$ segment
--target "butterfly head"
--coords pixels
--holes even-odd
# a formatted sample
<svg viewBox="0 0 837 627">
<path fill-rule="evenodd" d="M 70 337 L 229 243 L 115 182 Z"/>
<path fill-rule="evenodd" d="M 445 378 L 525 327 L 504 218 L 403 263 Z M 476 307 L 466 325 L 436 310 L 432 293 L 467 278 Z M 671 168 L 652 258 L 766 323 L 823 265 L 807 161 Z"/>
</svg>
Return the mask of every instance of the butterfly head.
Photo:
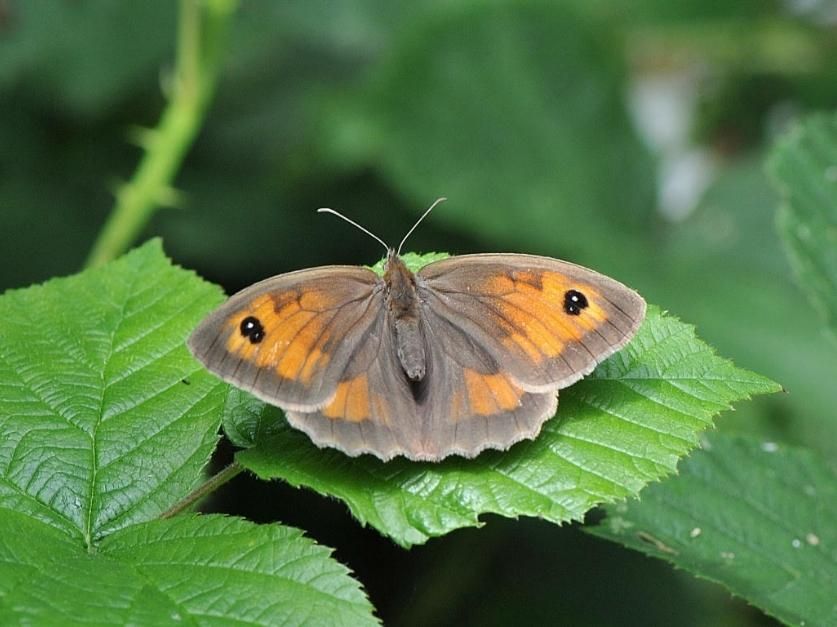
<svg viewBox="0 0 837 627">
<path fill-rule="evenodd" d="M 387 298 L 390 303 L 390 308 L 397 312 L 410 310 L 413 306 L 416 296 L 416 287 L 415 274 L 409 269 L 401 258 L 397 251 L 389 249 L 384 267 L 384 273 L 383 277 L 386 288 Z"/>
</svg>

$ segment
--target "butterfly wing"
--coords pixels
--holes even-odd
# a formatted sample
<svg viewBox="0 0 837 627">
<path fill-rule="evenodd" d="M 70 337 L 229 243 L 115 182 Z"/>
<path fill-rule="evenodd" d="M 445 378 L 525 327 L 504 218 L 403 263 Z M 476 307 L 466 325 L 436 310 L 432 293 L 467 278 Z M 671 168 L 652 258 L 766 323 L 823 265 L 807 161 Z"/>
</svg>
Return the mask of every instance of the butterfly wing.
<svg viewBox="0 0 837 627">
<path fill-rule="evenodd" d="M 352 266 L 331 266 L 298 271 L 272 277 L 242 290 L 213 312 L 197 327 L 188 340 L 189 349 L 212 373 L 268 402 L 286 409 L 312 409 L 322 406 L 333 396 L 354 352 L 354 348 L 375 325 L 383 310 L 383 284 L 369 269 Z"/>
<path fill-rule="evenodd" d="M 370 270 L 353 266 L 332 266 L 294 272 L 269 278 L 236 294 L 204 320 L 187 340 L 190 350 L 212 373 L 270 403 L 283 408 L 290 423 L 308 434 L 317 445 L 335 447 L 353 455 L 368 451 L 386 459 L 409 449 L 417 441 L 415 406 L 395 356 L 391 329 L 387 323 L 382 280 Z"/>
<path fill-rule="evenodd" d="M 401 454 L 413 459 L 424 459 L 421 437 L 421 423 L 412 389 L 397 358 L 394 334 L 384 308 L 362 342 L 356 344 L 356 352 L 330 400 L 325 406 L 313 411 L 286 411 L 289 423 L 306 432 L 317 445 L 337 448 L 352 456 L 370 452 L 384 461 Z"/>
<path fill-rule="evenodd" d="M 422 427 L 420 441 L 424 459 L 436 461 L 453 454 L 471 458 L 488 448 L 504 450 L 520 440 L 534 438 L 539 432 L 544 421 L 555 414 L 557 407 L 557 394 L 552 390 L 545 392 L 528 391 L 474 338 L 469 336 L 448 319 L 431 313 L 425 320 L 425 334 L 428 339 L 428 354 L 427 373 L 423 383 L 425 394 L 421 401 Z"/>
<path fill-rule="evenodd" d="M 451 441 L 456 453 L 472 457 L 485 448 L 506 448 L 518 440 L 535 437 L 544 421 L 553 415 L 557 406 L 557 390 L 570 385 L 592 371 L 597 364 L 624 346 L 633 336 L 644 318 L 646 302 L 635 292 L 616 281 L 581 266 L 549 258 L 514 254 L 484 254 L 454 257 L 427 265 L 418 274 L 418 285 L 429 350 L 428 378 L 432 376 L 445 391 L 426 400 L 423 439 L 426 447 L 442 456 Z"/>
</svg>

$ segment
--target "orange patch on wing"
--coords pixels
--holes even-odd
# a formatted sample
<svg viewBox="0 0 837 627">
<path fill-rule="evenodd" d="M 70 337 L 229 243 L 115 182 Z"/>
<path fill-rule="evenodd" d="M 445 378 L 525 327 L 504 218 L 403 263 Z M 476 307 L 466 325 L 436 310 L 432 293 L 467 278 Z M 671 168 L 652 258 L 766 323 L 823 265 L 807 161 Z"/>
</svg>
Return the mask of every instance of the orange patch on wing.
<svg viewBox="0 0 837 627">
<path fill-rule="evenodd" d="M 253 300 L 248 307 L 230 318 L 227 324 L 230 328 L 226 349 L 244 360 L 260 367 L 272 367 L 281 378 L 308 383 L 316 372 L 325 366 L 331 358 L 322 348 L 328 338 L 322 327 L 328 321 L 321 312 L 332 304 L 327 295 L 321 291 L 307 291 L 299 295 L 293 292 L 276 295 L 265 294 Z M 256 318 L 264 328 L 264 338 L 255 344 L 241 334 L 239 329 L 242 321 L 249 316 Z"/>
<path fill-rule="evenodd" d="M 355 378 L 339 383 L 332 401 L 322 409 L 322 414 L 328 418 L 356 422 L 364 421 L 370 417 L 370 396 L 367 376 L 363 374 Z"/>
<path fill-rule="evenodd" d="M 561 354 L 567 344 L 581 340 L 585 335 L 594 331 L 607 321 L 607 314 L 600 304 L 601 297 L 599 292 L 589 285 L 576 283 L 566 276 L 555 272 L 517 270 L 508 275 L 496 275 L 488 278 L 482 286 L 487 293 L 497 298 L 496 304 L 505 320 L 502 325 L 506 336 L 502 340 L 506 348 L 521 351 L 537 365 L 545 357 L 555 357 Z M 565 294 L 569 290 L 576 290 L 587 296 L 588 306 L 577 315 L 568 315 L 564 309 Z"/>
<path fill-rule="evenodd" d="M 516 287 L 516 283 L 512 277 L 504 274 L 497 274 L 487 278 L 483 286 L 491 295 L 504 295 L 515 291 Z"/>
<path fill-rule="evenodd" d="M 543 272 L 544 295 L 546 300 L 561 317 L 564 322 L 570 321 L 589 331 L 599 326 L 607 320 L 608 316 L 600 304 L 601 296 L 597 290 L 589 285 L 572 282 L 566 276 L 551 272 Z M 567 290 L 577 290 L 586 296 L 589 306 L 582 310 L 580 315 L 574 316 L 567 314 L 564 310 L 564 300 Z"/>
<path fill-rule="evenodd" d="M 315 372 L 319 371 L 327 365 L 330 359 L 329 354 L 322 351 L 315 346 L 308 355 L 304 364 L 299 374 L 299 380 L 307 384 L 311 379 Z"/>
<path fill-rule="evenodd" d="M 540 364 L 545 356 L 538 348 L 526 335 L 518 333 L 512 332 L 503 339 L 503 343 L 507 348 L 512 349 L 516 348 L 521 350 L 536 364 Z"/>
<path fill-rule="evenodd" d="M 318 314 L 300 309 L 298 305 L 292 304 L 282 309 L 277 312 L 278 317 L 282 321 L 273 335 L 273 341 L 281 353 L 275 367 L 277 374 L 286 379 L 297 380 L 310 354 L 314 344 L 318 339 L 322 330 L 322 320 L 317 321 Z"/>
<path fill-rule="evenodd" d="M 506 298 L 503 307 L 505 315 L 512 320 L 518 330 L 518 334 L 527 339 L 546 355 L 552 357 L 561 353 L 566 342 L 579 338 L 574 334 L 568 334 L 560 328 L 556 328 L 556 321 L 549 306 L 531 296 L 519 293 L 515 293 Z"/>
<path fill-rule="evenodd" d="M 321 290 L 304 290 L 300 295 L 298 299 L 299 306 L 304 310 L 318 312 L 323 311 L 333 305 L 333 299 L 325 292 Z"/>
<path fill-rule="evenodd" d="M 507 377 L 501 373 L 495 374 L 482 374 L 470 369 L 464 369 L 464 375 L 470 408 L 474 414 L 485 416 L 500 413 L 514 409 L 518 407 L 523 393 L 521 389 L 511 383 Z"/>
<path fill-rule="evenodd" d="M 320 331 L 318 339 L 311 343 L 308 355 L 302 368 L 299 374 L 299 380 L 307 384 L 311 379 L 315 373 L 320 371 L 327 366 L 330 360 L 330 354 L 324 350 L 325 344 L 331 337 L 328 332 L 323 331 L 323 327 L 319 326 Z M 325 320 L 320 322 L 325 325 Z"/>
<path fill-rule="evenodd" d="M 244 319 L 251 316 L 257 319 L 263 327 L 266 340 L 275 314 L 273 299 L 268 295 L 262 295 L 251 302 L 248 308 L 230 317 L 227 324 L 230 329 L 230 333 L 227 340 L 227 350 L 231 353 L 248 362 L 263 365 L 269 351 L 264 350 L 265 342 L 254 343 L 240 333 L 240 325 Z"/>
</svg>

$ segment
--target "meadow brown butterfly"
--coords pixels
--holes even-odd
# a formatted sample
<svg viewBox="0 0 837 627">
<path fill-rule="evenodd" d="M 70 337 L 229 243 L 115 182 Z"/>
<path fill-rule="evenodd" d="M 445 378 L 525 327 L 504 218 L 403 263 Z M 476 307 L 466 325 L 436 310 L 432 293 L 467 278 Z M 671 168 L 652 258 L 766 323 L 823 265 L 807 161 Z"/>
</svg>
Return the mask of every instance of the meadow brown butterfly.
<svg viewBox="0 0 837 627">
<path fill-rule="evenodd" d="M 400 455 L 413 460 L 438 461 L 453 454 L 471 458 L 488 448 L 504 449 L 521 440 L 537 437 L 543 423 L 557 412 L 558 390 L 579 380 L 631 339 L 644 319 L 646 304 L 639 294 L 616 281 L 584 267 L 546 257 L 521 254 L 475 254 L 445 258 L 411 273 L 399 256 L 401 247 L 420 221 L 443 199 L 439 199 L 427 210 L 395 249 L 344 216 L 326 208 L 380 241 L 388 249 L 383 277 L 362 266 L 329 266 L 296 271 L 269 278 L 238 292 L 201 322 L 187 342 L 192 354 L 217 376 L 284 410 L 290 424 L 308 434 L 316 445 L 333 447 L 353 456 L 369 452 L 384 461 Z"/>
</svg>

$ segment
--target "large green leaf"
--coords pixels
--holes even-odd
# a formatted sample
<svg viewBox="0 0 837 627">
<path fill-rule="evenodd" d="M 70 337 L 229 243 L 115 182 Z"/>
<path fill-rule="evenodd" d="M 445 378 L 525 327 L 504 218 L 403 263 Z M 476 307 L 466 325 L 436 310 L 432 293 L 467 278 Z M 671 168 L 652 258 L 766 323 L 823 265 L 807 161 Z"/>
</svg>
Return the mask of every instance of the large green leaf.
<svg viewBox="0 0 837 627">
<path fill-rule="evenodd" d="M 198 279 L 194 274 L 172 266 L 162 253 L 159 242 L 152 242 L 102 270 L 50 281 L 40 286 L 6 292 L 0 300 L 3 333 L 0 342 L 0 505 L 33 515 L 93 545 L 104 534 L 160 514 L 194 488 L 215 445 L 224 389 L 192 360 L 182 342 L 205 311 L 222 297 L 217 288 Z"/>
<path fill-rule="evenodd" d="M 522 515 L 537 516 L 556 522 L 578 520 L 594 505 L 636 495 L 644 485 L 673 471 L 679 458 L 697 445 L 699 433 L 711 425 L 712 417 L 736 401 L 754 394 L 775 391 L 779 386 L 763 377 L 739 369 L 714 354 L 711 348 L 695 338 L 692 328 L 652 307 L 640 332 L 628 347 L 605 362 L 589 378 L 562 392 L 558 416 L 547 423 L 537 440 L 519 444 L 505 452 L 486 452 L 474 460 L 453 458 L 437 464 L 407 462 L 401 458 L 385 464 L 371 457 L 350 458 L 339 452 L 317 449 L 304 435 L 288 427 L 277 411 L 235 391 L 237 400 L 229 403 L 224 426 L 238 444 L 253 447 L 236 455 L 239 462 L 263 478 L 277 478 L 343 499 L 360 522 L 371 525 L 406 547 L 461 527 L 479 525 L 479 515 L 490 512 L 512 517 Z"/>
<path fill-rule="evenodd" d="M 837 115 L 814 115 L 788 133 L 773 151 L 769 166 L 784 197 L 778 220 L 779 229 L 796 270 L 800 284 L 823 314 L 832 330 L 837 330 Z"/>
<path fill-rule="evenodd" d="M 638 501 L 606 506 L 607 518 L 590 532 L 668 561 L 697 575 L 723 584 L 733 592 L 785 622 L 798 625 L 837 625 L 837 476 L 818 455 L 810 451 L 747 438 L 715 434 L 706 441 L 704 449 L 686 458 L 679 468 L 679 476 L 644 489 Z"/>
<path fill-rule="evenodd" d="M 0 623 L 4 624 L 85 625 L 213 624 L 294 625 L 303 623 L 337 625 L 377 625 L 366 597 L 344 567 L 329 557 L 329 550 L 302 536 L 301 531 L 276 525 L 260 526 L 238 519 L 219 516 L 186 516 L 134 525 L 105 538 L 93 555 L 76 539 L 21 513 L 0 508 Z"/>
<path fill-rule="evenodd" d="M 297 530 L 277 526 L 261 527 L 222 517 L 181 517 L 166 521 L 153 521 L 195 487 L 214 448 L 227 388 L 199 367 L 185 349 L 184 338 L 221 295 L 217 288 L 170 264 L 157 242 L 152 242 L 105 267 L 31 288 L 7 292 L 0 299 L 0 482 L 0 624 L 119 624 L 204 623 L 224 620 L 261 624 L 369 624 L 375 622 L 363 593 L 343 568 Z"/>
</svg>

